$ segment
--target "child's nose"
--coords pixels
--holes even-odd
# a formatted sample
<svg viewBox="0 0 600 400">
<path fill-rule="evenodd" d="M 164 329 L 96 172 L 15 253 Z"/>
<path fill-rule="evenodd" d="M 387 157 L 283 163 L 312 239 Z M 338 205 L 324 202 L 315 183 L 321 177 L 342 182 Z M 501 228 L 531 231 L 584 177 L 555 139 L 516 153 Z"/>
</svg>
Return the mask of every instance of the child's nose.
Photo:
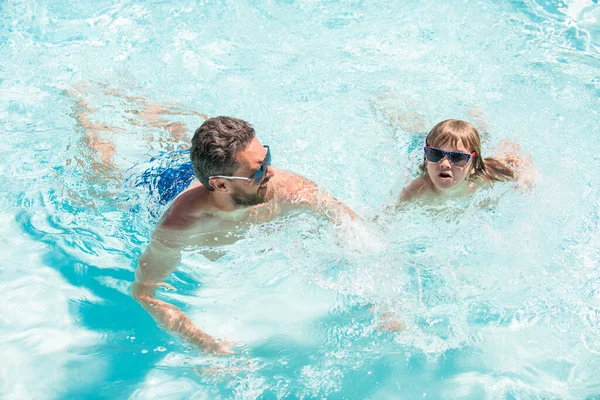
<svg viewBox="0 0 600 400">
<path fill-rule="evenodd" d="M 440 166 L 450 168 L 451 166 L 451 164 L 448 158 L 449 157 L 444 157 L 440 162 Z"/>
</svg>

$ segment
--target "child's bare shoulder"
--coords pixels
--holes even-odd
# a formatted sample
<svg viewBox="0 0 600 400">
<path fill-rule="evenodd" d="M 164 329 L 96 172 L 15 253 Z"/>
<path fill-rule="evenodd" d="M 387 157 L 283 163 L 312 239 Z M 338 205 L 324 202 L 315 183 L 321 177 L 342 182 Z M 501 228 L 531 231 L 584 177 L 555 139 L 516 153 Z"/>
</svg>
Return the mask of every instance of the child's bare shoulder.
<svg viewBox="0 0 600 400">
<path fill-rule="evenodd" d="M 425 194 L 429 192 L 430 188 L 430 183 L 429 179 L 425 176 L 420 176 L 414 180 L 408 185 L 404 188 L 400 196 L 399 202 L 405 202 L 413 200 L 420 197 Z"/>
</svg>

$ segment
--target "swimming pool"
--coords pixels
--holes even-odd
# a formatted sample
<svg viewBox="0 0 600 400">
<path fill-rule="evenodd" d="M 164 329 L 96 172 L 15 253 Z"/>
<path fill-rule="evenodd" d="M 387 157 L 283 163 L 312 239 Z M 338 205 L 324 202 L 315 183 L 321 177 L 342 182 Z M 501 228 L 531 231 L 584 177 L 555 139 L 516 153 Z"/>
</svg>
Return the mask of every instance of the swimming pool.
<svg viewBox="0 0 600 400">
<path fill-rule="evenodd" d="M 40 398 L 208 398 L 600 398 L 600 158 L 600 38 L 598 1 L 363 1 L 268 1 L 78 2 L 9 1 L 0 3 L 0 119 L 4 136 L 0 142 L 1 262 L 0 398 Z M 275 166 L 302 174 L 324 186 L 366 219 L 366 230 L 338 229 L 306 213 L 252 227 L 214 263 L 190 251 L 170 282 L 178 291 L 162 293 L 209 333 L 238 343 L 235 357 L 213 357 L 195 352 L 160 328 L 128 294 L 137 258 L 147 243 L 154 224 L 153 201 L 143 190 L 124 183 L 127 178 L 99 172 L 76 124 L 74 98 L 65 92 L 85 82 L 86 99 L 95 110 L 94 119 L 123 129 L 106 137 L 115 143 L 117 169 L 137 173 L 153 156 L 179 148 L 163 129 L 139 127 L 140 105 L 106 93 L 104 86 L 160 102 L 174 102 L 209 115 L 231 115 L 252 121 L 262 142 L 271 146 Z M 413 137 L 389 120 L 389 112 L 421 112 L 428 128 L 445 117 L 468 118 L 468 109 L 483 109 L 491 132 L 485 148 L 509 137 L 530 151 L 540 172 L 536 188 L 524 194 L 505 184 L 479 194 L 469 204 L 452 204 L 444 211 L 411 209 L 392 215 L 384 213 L 414 172 Z M 390 312 L 406 323 L 405 331 L 392 333 L 380 330 L 378 316 Z M 202 120 L 188 116 L 175 119 L 194 129 Z"/>
</svg>

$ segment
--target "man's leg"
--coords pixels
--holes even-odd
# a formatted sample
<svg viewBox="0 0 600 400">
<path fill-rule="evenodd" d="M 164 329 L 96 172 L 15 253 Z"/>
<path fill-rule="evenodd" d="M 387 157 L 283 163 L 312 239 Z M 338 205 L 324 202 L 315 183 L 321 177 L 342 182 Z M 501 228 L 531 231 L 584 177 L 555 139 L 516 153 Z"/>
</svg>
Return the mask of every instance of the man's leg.
<svg viewBox="0 0 600 400">
<path fill-rule="evenodd" d="M 198 112 L 184 109 L 180 106 L 176 104 L 164 104 L 151 101 L 147 96 L 130 96 L 117 89 L 111 88 L 106 85 L 102 85 L 106 94 L 126 100 L 130 104 L 139 106 L 142 110 L 127 110 L 127 112 L 141 116 L 141 121 L 133 118 L 129 121 L 135 126 L 159 128 L 168 132 L 169 136 L 166 141 L 170 143 L 177 143 L 184 142 L 185 146 L 189 146 L 187 143 L 187 127 L 183 123 L 178 121 L 172 122 L 162 117 L 165 116 L 197 116 L 204 120 L 208 119 L 208 115 Z M 151 141 L 154 138 L 150 137 Z"/>
<path fill-rule="evenodd" d="M 97 111 L 90 106 L 84 96 L 87 85 L 83 84 L 69 90 L 67 94 L 74 99 L 74 105 L 73 116 L 79 128 L 83 133 L 82 142 L 91 150 L 90 159 L 86 161 L 90 162 L 93 172 L 107 172 L 115 168 L 113 159 L 116 149 L 115 145 L 109 140 L 102 137 L 102 133 L 107 132 L 113 133 L 124 129 L 92 121 L 91 116 Z M 85 161 L 78 160 L 80 164 Z"/>
</svg>

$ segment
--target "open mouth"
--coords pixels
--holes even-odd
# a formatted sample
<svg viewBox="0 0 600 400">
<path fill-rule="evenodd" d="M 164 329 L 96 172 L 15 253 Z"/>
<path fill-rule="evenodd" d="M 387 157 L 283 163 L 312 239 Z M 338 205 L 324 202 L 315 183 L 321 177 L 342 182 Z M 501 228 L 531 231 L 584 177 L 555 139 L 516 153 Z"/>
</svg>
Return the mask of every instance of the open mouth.
<svg viewBox="0 0 600 400">
<path fill-rule="evenodd" d="M 443 180 L 451 180 L 452 178 L 452 177 L 451 173 L 447 172 L 442 172 L 438 174 L 438 177 Z"/>
</svg>

